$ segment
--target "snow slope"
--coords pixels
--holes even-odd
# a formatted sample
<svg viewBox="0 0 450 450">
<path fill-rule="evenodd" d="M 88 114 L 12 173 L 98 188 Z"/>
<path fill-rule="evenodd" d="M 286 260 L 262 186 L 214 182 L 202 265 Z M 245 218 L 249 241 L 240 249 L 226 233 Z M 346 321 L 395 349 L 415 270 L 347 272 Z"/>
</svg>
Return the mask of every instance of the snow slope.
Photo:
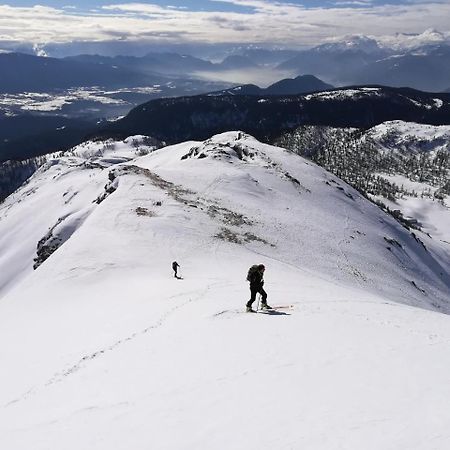
<svg viewBox="0 0 450 450">
<path fill-rule="evenodd" d="M 437 126 L 395 120 L 397 121 L 387 121 L 368 130 L 367 135 L 384 150 L 413 153 L 426 152 L 430 152 L 435 153 L 440 150 L 450 151 L 450 126 L 443 125 Z M 440 107 L 439 99 L 434 99 L 436 107 Z"/>
<path fill-rule="evenodd" d="M 399 186 L 404 186 L 406 190 L 417 192 L 417 197 L 406 196 L 396 199 L 395 203 L 383 197 L 377 198 L 394 210 L 400 210 L 405 217 L 409 217 L 418 221 L 424 231 L 443 244 L 442 250 L 446 259 L 450 259 L 450 200 L 447 195 L 442 201 L 438 201 L 434 196 L 439 187 L 420 180 L 413 181 L 400 174 L 391 174 L 381 173 L 380 176 Z M 377 146 L 381 152 L 408 155 L 419 155 L 424 153 L 430 155 L 435 155 L 439 152 L 445 152 L 450 153 L 450 126 L 436 126 L 398 121 L 390 121 L 374 127 L 367 131 L 367 135 Z M 450 181 L 450 174 L 447 170 L 446 181 Z"/>
<path fill-rule="evenodd" d="M 296 155 L 259 143 L 244 133 L 229 132 L 206 141 L 178 144 L 135 159 L 135 148 L 124 143 L 105 156 L 93 143 L 45 165 L 0 208 L 0 287 L 0 359 L 4 369 L 0 373 L 0 449 L 30 449 L 274 449 L 447 449 L 450 443 L 448 414 L 450 357 L 447 350 L 450 339 L 449 316 L 436 311 L 449 312 L 449 263 L 440 259 L 437 244 L 419 231 L 415 237 L 336 177 Z M 267 267 L 266 286 L 271 304 L 290 306 L 272 314 L 243 314 L 249 291 L 244 278 L 249 265 L 263 262 Z M 184 280 L 172 279 L 170 264 L 175 259 L 180 263 Z M 32 271 L 37 244 L 41 239 L 40 254 L 48 258 Z"/>
</svg>

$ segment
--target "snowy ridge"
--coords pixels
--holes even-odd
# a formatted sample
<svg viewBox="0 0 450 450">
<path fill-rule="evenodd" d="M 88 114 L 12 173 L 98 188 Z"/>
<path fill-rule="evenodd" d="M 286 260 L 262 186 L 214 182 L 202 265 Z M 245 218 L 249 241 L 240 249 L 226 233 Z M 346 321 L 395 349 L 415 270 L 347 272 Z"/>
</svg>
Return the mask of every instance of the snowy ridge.
<svg viewBox="0 0 450 450">
<path fill-rule="evenodd" d="M 315 48 L 317 49 L 332 50 L 338 50 L 342 51 L 349 50 L 356 50 L 363 51 L 369 54 L 377 52 L 381 49 L 392 51 L 404 51 L 418 49 L 422 49 L 422 47 L 432 45 L 445 44 L 450 42 L 450 33 L 446 32 L 441 32 L 432 28 L 430 28 L 419 34 L 406 34 L 398 33 L 392 37 L 388 35 L 375 37 L 374 36 L 356 35 L 343 36 L 335 38 L 333 42 Z"/>
<path fill-rule="evenodd" d="M 357 87 L 355 88 L 345 88 L 334 90 L 328 90 L 306 95 L 303 97 L 307 100 L 321 100 L 319 101 L 335 100 L 342 101 L 350 99 L 356 101 L 362 98 L 378 96 L 379 97 L 386 97 L 387 93 L 380 87 Z M 423 98 L 419 100 L 411 98 L 405 95 L 401 96 L 414 105 L 427 110 L 438 110 L 449 103 L 437 98 Z"/>
<path fill-rule="evenodd" d="M 0 210 L 0 360 L 9 370 L 2 372 L 0 386 L 0 444 L 9 450 L 61 448 L 100 450 L 134 448 L 288 449 L 304 443 L 307 448 L 348 449 L 414 448 L 428 450 L 431 438 L 435 449 L 444 450 L 450 441 L 445 413 L 450 397 L 448 382 L 450 329 L 448 316 L 434 311 L 449 312 L 450 267 L 438 256 L 439 245 L 422 232 L 413 235 L 339 179 L 295 154 L 261 143 L 242 132 L 228 132 L 203 142 L 186 142 L 137 157 L 131 140 L 105 152 L 92 142 L 46 164 L 24 186 L 6 200 Z M 244 275 L 251 264 L 261 262 L 267 266 L 266 285 L 270 304 L 290 306 L 271 315 L 242 313 L 249 294 Z M 49 254 L 33 272 L 37 244 L 44 237 Z M 180 263 L 184 280 L 174 280 L 169 266 L 174 259 Z M 255 434 L 254 425 L 269 422 L 271 426 Z M 437 416 L 423 417 L 423 408 L 435 411 Z"/>
<path fill-rule="evenodd" d="M 305 95 L 304 97 L 306 100 L 317 99 L 322 101 L 331 100 L 342 100 L 351 99 L 356 100 L 363 97 L 370 97 L 375 95 L 380 96 L 384 96 L 385 94 L 381 88 L 373 87 L 363 87 L 359 88 L 348 88 L 339 90 L 329 90 L 312 94 Z"/>
<path fill-rule="evenodd" d="M 374 39 L 370 37 L 362 35 L 348 35 L 350 36 L 339 37 L 334 40 L 336 41 L 325 44 L 316 47 L 316 51 L 338 52 L 349 51 L 358 51 L 368 53 L 368 54 L 381 51 L 378 42 Z"/>
<path fill-rule="evenodd" d="M 391 151 L 405 151 L 413 153 L 424 151 L 432 151 L 445 150 L 450 152 L 450 126 L 436 126 L 400 121 L 389 121 L 372 128 L 368 131 L 367 135 L 379 145 Z"/>
<path fill-rule="evenodd" d="M 0 246 L 1 250 L 0 263 L 0 296 L 29 273 L 34 265 L 38 266 L 55 250 L 68 240 L 95 208 L 96 204 L 100 202 L 114 186 L 109 179 L 105 180 L 106 168 L 135 158 L 137 154 L 145 154 L 153 150 L 154 146 L 145 145 L 143 136 L 133 136 L 121 143 L 103 142 L 87 142 L 68 152 L 63 156 L 59 153 L 47 156 L 48 160 L 25 185 L 5 200 L 0 209 Z"/>
</svg>

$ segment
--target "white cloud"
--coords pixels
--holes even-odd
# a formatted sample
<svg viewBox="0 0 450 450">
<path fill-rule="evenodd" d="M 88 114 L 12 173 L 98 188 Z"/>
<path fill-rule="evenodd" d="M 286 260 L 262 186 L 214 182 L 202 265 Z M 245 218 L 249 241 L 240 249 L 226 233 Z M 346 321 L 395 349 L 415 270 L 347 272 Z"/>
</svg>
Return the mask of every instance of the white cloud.
<svg viewBox="0 0 450 450">
<path fill-rule="evenodd" d="M 373 3 L 369 0 L 350 0 L 348 1 L 337 1 L 333 3 L 336 6 L 367 6 Z"/>
<path fill-rule="evenodd" d="M 190 11 L 185 8 L 165 7 L 149 3 L 110 4 L 97 11 L 81 13 L 77 10 L 65 8 L 60 9 L 40 6 L 26 8 L 0 5 L 0 40 L 10 42 L 31 43 L 35 44 L 66 43 L 77 41 L 94 42 L 115 40 L 181 42 L 278 44 L 292 47 L 314 45 L 327 41 L 337 36 L 349 34 L 363 34 L 379 37 L 388 35 L 420 33 L 427 28 L 433 28 L 449 32 L 450 2 L 441 3 L 437 1 L 415 2 L 405 5 L 391 5 L 375 6 L 368 0 L 339 0 L 330 8 L 307 8 L 300 5 L 262 0 L 211 0 L 211 4 L 220 2 L 250 8 L 250 12 Z"/>
</svg>

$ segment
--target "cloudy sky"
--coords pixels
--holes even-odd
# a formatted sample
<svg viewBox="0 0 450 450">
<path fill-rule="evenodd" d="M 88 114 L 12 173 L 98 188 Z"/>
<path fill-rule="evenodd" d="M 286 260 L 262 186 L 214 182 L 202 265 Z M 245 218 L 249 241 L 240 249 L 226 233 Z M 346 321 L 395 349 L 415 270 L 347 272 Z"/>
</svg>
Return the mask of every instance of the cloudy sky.
<svg viewBox="0 0 450 450">
<path fill-rule="evenodd" d="M 428 29 L 436 29 L 447 35 L 450 29 L 450 0 L 338 0 L 334 1 L 300 0 L 280 1 L 256 0 L 160 0 L 142 1 L 70 0 L 66 3 L 59 0 L 42 0 L 38 3 L 28 0 L 15 0 L 10 4 L 0 4 L 0 47 L 9 48 L 28 46 L 40 49 L 81 43 L 85 46 L 103 43 L 118 43 L 137 46 L 143 43 L 180 44 L 185 43 L 222 44 L 249 43 L 261 45 L 275 45 L 292 48 L 316 45 L 345 35 L 362 34 L 378 37 L 394 36 L 398 33 L 407 34 L 419 34 Z"/>
</svg>

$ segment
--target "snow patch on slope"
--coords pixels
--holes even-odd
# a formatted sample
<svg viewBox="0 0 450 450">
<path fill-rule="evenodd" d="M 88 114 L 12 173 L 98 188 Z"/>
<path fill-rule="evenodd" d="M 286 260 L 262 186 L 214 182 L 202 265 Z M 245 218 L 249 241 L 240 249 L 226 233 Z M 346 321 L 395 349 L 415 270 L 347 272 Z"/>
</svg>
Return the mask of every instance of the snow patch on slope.
<svg viewBox="0 0 450 450">
<path fill-rule="evenodd" d="M 307 100 L 315 99 L 320 100 L 345 100 L 349 98 L 356 100 L 365 96 L 369 96 L 373 97 L 374 95 L 383 96 L 384 94 L 380 88 L 370 87 L 363 87 L 365 88 L 346 89 L 329 91 L 325 91 L 306 95 L 303 97 Z"/>
<path fill-rule="evenodd" d="M 423 152 L 421 151 L 434 152 L 441 150 L 450 151 L 450 126 L 436 126 L 400 121 L 388 121 L 374 127 L 367 132 L 368 136 L 381 146 L 394 151 Z"/>
</svg>

